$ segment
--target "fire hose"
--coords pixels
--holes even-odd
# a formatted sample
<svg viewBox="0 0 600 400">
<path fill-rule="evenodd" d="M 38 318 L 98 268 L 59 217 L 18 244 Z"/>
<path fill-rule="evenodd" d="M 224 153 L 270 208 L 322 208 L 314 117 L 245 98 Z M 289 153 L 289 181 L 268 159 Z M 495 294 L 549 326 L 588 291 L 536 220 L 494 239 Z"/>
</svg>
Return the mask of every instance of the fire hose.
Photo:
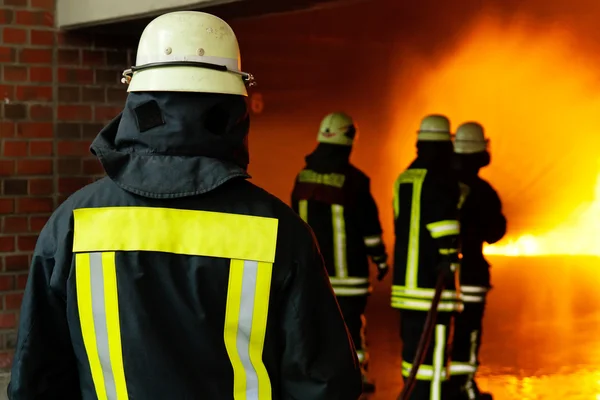
<svg viewBox="0 0 600 400">
<path fill-rule="evenodd" d="M 432 305 L 427 315 L 423 331 L 420 337 L 417 349 L 410 372 L 398 400 L 409 400 L 412 393 L 417 382 L 417 374 L 420 367 L 423 363 L 425 359 L 430 346 L 433 333 L 435 328 L 438 312 L 438 308 L 447 279 L 446 271 L 443 271 L 439 273 L 432 302 Z M 453 334 L 452 323 L 451 322 L 450 336 L 450 347 Z M 446 358 L 446 365 L 449 365 L 449 358 Z M 448 354 L 449 357 L 451 351 Z"/>
</svg>

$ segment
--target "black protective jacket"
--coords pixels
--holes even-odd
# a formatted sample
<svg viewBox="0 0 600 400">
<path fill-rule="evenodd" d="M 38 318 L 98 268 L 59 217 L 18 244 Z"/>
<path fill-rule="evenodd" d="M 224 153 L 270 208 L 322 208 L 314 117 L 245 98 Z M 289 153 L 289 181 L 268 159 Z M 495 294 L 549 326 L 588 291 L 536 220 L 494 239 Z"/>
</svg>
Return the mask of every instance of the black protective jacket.
<svg viewBox="0 0 600 400">
<path fill-rule="evenodd" d="M 425 143 L 420 145 L 419 156 L 396 180 L 394 190 L 395 251 L 394 260 L 394 272 L 391 303 L 392 307 L 405 310 L 426 311 L 430 309 L 438 274 L 442 265 L 454 264 L 457 268 L 459 246 L 459 234 L 458 209 L 460 205 L 461 195 L 459 181 L 449 166 L 451 160 L 444 160 L 440 153 L 445 154 L 452 149 L 436 149 L 444 144 Z M 462 309 L 462 305 L 458 298 L 452 280 L 448 280 L 439 308 L 440 311 L 457 311 Z"/>
<path fill-rule="evenodd" d="M 370 190 L 370 179 L 362 172 L 349 162 L 351 147 L 328 144 L 319 144 L 316 150 L 306 157 L 306 166 L 297 176 L 292 195 L 292 207 L 312 228 L 318 241 L 333 288 L 337 296 L 367 296 L 370 290 L 369 275 L 369 255 L 375 264 L 384 264 L 388 258 L 381 236 L 382 232 L 377 207 Z"/>
<path fill-rule="evenodd" d="M 461 245 L 462 249 L 461 272 L 461 283 L 468 286 L 490 287 L 490 281 L 489 264 L 483 256 L 483 243 L 493 244 L 497 242 L 506 234 L 507 222 L 502 212 L 502 205 L 499 196 L 490 184 L 473 173 L 472 175 L 460 175 L 461 182 L 465 187 L 467 195 L 461 210 Z"/>
<path fill-rule="evenodd" d="M 123 112 L 100 133 L 91 147 L 109 175 L 74 194 L 57 209 L 41 233 L 34 254 L 23 305 L 9 393 L 10 400 L 58 399 L 161 400 L 223 399 L 340 400 L 357 399 L 362 389 L 359 365 L 311 231 L 284 203 L 246 180 L 247 151 L 244 143 L 248 125 L 245 102 L 236 96 L 157 93 L 131 93 Z"/>
</svg>

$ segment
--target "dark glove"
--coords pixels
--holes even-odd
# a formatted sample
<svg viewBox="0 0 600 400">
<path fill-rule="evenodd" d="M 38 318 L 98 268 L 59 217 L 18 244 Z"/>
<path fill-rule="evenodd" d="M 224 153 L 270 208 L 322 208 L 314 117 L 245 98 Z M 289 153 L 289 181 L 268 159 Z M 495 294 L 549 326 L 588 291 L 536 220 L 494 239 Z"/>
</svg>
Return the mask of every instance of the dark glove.
<svg viewBox="0 0 600 400">
<path fill-rule="evenodd" d="M 377 265 L 378 270 L 378 274 L 377 277 L 378 281 L 382 281 L 388 273 L 389 271 L 389 265 L 388 267 L 387 263 L 381 263 Z"/>
</svg>

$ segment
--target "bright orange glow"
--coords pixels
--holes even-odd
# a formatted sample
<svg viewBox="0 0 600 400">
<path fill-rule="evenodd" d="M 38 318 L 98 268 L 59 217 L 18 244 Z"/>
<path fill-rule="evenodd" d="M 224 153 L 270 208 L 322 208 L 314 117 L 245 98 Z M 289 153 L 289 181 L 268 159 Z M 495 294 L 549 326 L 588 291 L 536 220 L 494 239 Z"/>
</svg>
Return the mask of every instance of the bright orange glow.
<svg viewBox="0 0 600 400">
<path fill-rule="evenodd" d="M 492 183 L 501 196 L 509 222 L 509 233 L 503 241 L 485 249 L 486 254 L 497 254 L 514 256 L 559 254 L 600 255 L 600 83 L 597 78 L 598 62 L 585 58 L 590 51 L 578 47 L 568 31 L 556 26 L 539 26 L 522 18 L 508 24 L 486 16 L 464 32 L 464 41 L 437 66 L 421 61 L 411 69 L 411 76 L 402 78 L 400 83 L 404 88 L 410 79 L 417 79 L 409 94 L 403 95 L 401 103 L 396 96 L 393 112 L 395 116 L 389 156 L 396 164 L 394 172 L 402 170 L 414 155 L 414 137 L 420 118 L 429 113 L 442 113 L 449 116 L 455 129 L 462 122 L 473 120 L 481 122 L 491 140 L 492 164 L 482 170 L 482 176 Z"/>
</svg>

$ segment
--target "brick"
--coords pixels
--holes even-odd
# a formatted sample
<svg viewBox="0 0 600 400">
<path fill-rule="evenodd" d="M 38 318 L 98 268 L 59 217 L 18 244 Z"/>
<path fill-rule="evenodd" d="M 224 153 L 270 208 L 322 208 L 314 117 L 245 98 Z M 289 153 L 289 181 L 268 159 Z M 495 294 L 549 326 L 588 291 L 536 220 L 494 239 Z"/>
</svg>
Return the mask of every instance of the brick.
<svg viewBox="0 0 600 400">
<path fill-rule="evenodd" d="M 17 136 L 27 138 L 53 138 L 53 124 L 50 122 L 22 122 L 17 125 Z M 32 106 L 32 115 L 34 109 Z"/>
<path fill-rule="evenodd" d="M 53 179 L 45 179 L 42 178 L 38 179 L 29 179 L 29 194 L 37 196 L 38 195 L 48 195 L 53 194 L 54 190 L 54 186 Z"/>
<path fill-rule="evenodd" d="M 89 141 L 59 141 L 57 145 L 57 156 L 84 156 L 89 154 L 89 145 L 90 145 Z"/>
<path fill-rule="evenodd" d="M 30 40 L 31 44 L 35 45 L 46 46 L 50 46 L 54 45 L 55 40 L 54 39 L 56 34 L 52 31 L 43 30 L 39 30 L 33 29 L 30 33 Z"/>
<path fill-rule="evenodd" d="M 20 309 L 23 298 L 23 293 L 10 293 L 5 295 L 4 304 L 5 306 L 5 310 L 16 310 Z"/>
<path fill-rule="evenodd" d="M 66 139 L 81 138 L 81 123 L 57 123 L 56 129 L 57 137 L 62 139 Z"/>
<path fill-rule="evenodd" d="M 31 7 L 36 8 L 46 9 L 47 10 L 54 11 L 56 6 L 55 0 L 31 0 Z"/>
<path fill-rule="evenodd" d="M 30 228 L 31 232 L 40 232 L 43 228 L 47 222 L 49 218 L 49 216 L 33 216 L 31 217 L 30 218 Z"/>
<path fill-rule="evenodd" d="M 4 47 L 0 46 L 0 63 L 16 62 L 16 52 L 14 48 L 8 47 Z"/>
<path fill-rule="evenodd" d="M 28 232 L 28 224 L 27 217 L 5 217 L 4 222 L 3 229 L 5 233 L 21 233 Z"/>
<path fill-rule="evenodd" d="M 29 141 L 29 152 L 30 156 L 49 156 L 53 155 L 53 142 L 48 140 L 42 141 Z"/>
<path fill-rule="evenodd" d="M 4 43 L 9 44 L 25 44 L 27 41 L 27 30 L 18 28 L 4 28 L 2 32 L 2 38 Z"/>
<path fill-rule="evenodd" d="M 103 129 L 104 125 L 100 123 L 86 123 L 82 124 L 82 134 L 83 138 L 93 138 L 97 136 L 99 132 Z"/>
<path fill-rule="evenodd" d="M 52 106 L 38 105 L 32 105 L 30 108 L 30 119 L 37 121 L 51 121 L 53 118 L 54 110 Z M 52 128 L 50 128 L 49 132 L 53 132 Z"/>
<path fill-rule="evenodd" d="M 3 148 L 3 155 L 9 157 L 20 157 L 27 156 L 28 152 L 28 143 L 25 141 L 5 141 Z"/>
<path fill-rule="evenodd" d="M 102 165 L 98 160 L 94 158 L 95 159 L 89 159 L 83 160 L 83 173 L 87 175 L 95 175 L 104 174 L 104 170 Z"/>
<path fill-rule="evenodd" d="M 59 158 L 57 162 L 57 170 L 58 174 L 71 175 L 78 175 L 82 173 L 82 160 L 78 158 Z"/>
<path fill-rule="evenodd" d="M 94 75 L 93 70 L 89 69 L 58 68 L 58 79 L 60 83 L 67 83 L 88 84 L 92 84 L 94 81 Z"/>
<path fill-rule="evenodd" d="M 53 173 L 53 164 L 52 159 L 30 159 L 26 160 L 17 160 L 17 174 L 24 175 L 49 175 Z"/>
<path fill-rule="evenodd" d="M 28 5 L 28 0 L 4 0 L 4 5 L 11 6 L 18 6 L 23 7 Z"/>
<path fill-rule="evenodd" d="M 5 369 L 10 368 L 13 363 L 14 353 L 10 352 L 3 352 L 1 353 L 0 354 L 0 367 L 1 369 Z"/>
<path fill-rule="evenodd" d="M 52 68 L 48 67 L 30 67 L 30 73 L 29 78 L 31 82 L 53 82 L 53 77 Z"/>
<path fill-rule="evenodd" d="M 86 102 L 103 103 L 105 100 L 104 89 L 102 88 L 91 88 L 85 87 L 83 88 L 82 89 L 82 101 Z"/>
<path fill-rule="evenodd" d="M 27 255 L 15 255 L 11 256 L 6 256 L 5 261 L 5 270 L 10 272 L 21 271 L 27 271 L 29 266 L 29 261 Z"/>
<path fill-rule="evenodd" d="M 16 13 L 16 20 L 17 24 L 22 25 L 37 26 L 41 26 L 54 27 L 54 17 L 53 13 L 45 11 L 40 11 L 18 10 Z"/>
<path fill-rule="evenodd" d="M 81 54 L 80 50 L 76 49 L 60 49 L 58 52 L 58 65 L 81 65 Z"/>
<path fill-rule="evenodd" d="M 15 172 L 15 162 L 12 160 L 1 160 L 0 158 L 0 176 L 10 176 L 14 174 Z"/>
<path fill-rule="evenodd" d="M 23 214 L 32 213 L 48 213 L 52 211 L 53 207 L 53 199 L 50 197 L 41 198 L 41 197 L 34 198 L 30 197 L 24 198 L 17 198 L 17 213 Z"/>
<path fill-rule="evenodd" d="M 125 68 L 125 67 L 129 67 L 128 62 L 128 55 L 126 51 L 108 51 L 106 54 L 106 63 L 107 65 L 116 67 L 117 66 Z"/>
<path fill-rule="evenodd" d="M 107 106 L 95 106 L 95 121 L 107 121 L 111 120 L 117 116 L 121 112 L 122 108 L 121 107 Z"/>
<path fill-rule="evenodd" d="M 25 119 L 27 116 L 27 109 L 26 105 L 22 104 L 4 104 L 4 114 L 5 118 L 17 120 L 21 119 Z"/>
<path fill-rule="evenodd" d="M 7 275 L 0 275 L 0 291 L 9 291 L 14 289 L 15 284 L 15 280 L 13 276 Z M 7 256 L 8 259 L 11 256 Z"/>
<path fill-rule="evenodd" d="M 16 126 L 14 122 L 2 121 L 0 119 L 0 138 L 13 137 L 15 134 Z"/>
<path fill-rule="evenodd" d="M 26 81 L 28 76 L 28 71 L 26 67 L 19 66 L 5 65 L 3 68 L 3 73 L 2 77 L 5 82 L 19 82 Z"/>
<path fill-rule="evenodd" d="M 0 199 L 0 215 L 8 214 L 14 212 L 14 200 L 12 199 Z"/>
<path fill-rule="evenodd" d="M 95 83 L 100 84 L 105 84 L 120 85 L 122 71 L 110 70 L 104 70 L 98 69 L 95 71 L 96 77 Z"/>
<path fill-rule="evenodd" d="M 0 252 L 14 252 L 15 250 L 15 237 L 13 236 L 0 236 Z"/>
<path fill-rule="evenodd" d="M 58 89 L 58 99 L 60 102 L 77 103 L 81 101 L 81 92 L 80 87 L 72 86 L 60 86 Z"/>
<path fill-rule="evenodd" d="M 8 25 L 12 23 L 14 19 L 14 13 L 12 10 L 6 9 L 0 9 L 0 24 L 3 25 Z"/>
<path fill-rule="evenodd" d="M 12 179 L 10 180 L 5 180 L 3 183 L 3 195 L 27 195 L 28 189 L 28 181 L 24 179 Z"/>
<path fill-rule="evenodd" d="M 48 49 L 41 49 L 25 48 L 20 51 L 19 56 L 19 61 L 23 63 L 30 64 L 52 64 L 52 50 Z"/>
<path fill-rule="evenodd" d="M 92 118 L 92 110 L 91 106 L 75 105 L 58 105 L 58 119 L 63 121 L 67 121 L 88 120 Z"/>
<path fill-rule="evenodd" d="M 58 186 L 60 194 L 68 194 L 73 193 L 87 185 L 93 182 L 90 177 L 71 177 L 69 178 L 59 178 Z"/>
<path fill-rule="evenodd" d="M 101 66 L 106 64 L 106 52 L 97 50 L 83 50 L 82 55 L 82 64 L 84 65 L 97 66 Z"/>
<path fill-rule="evenodd" d="M 50 86 L 18 86 L 16 89 L 16 99 L 19 101 L 51 101 L 53 97 L 53 88 Z"/>
<path fill-rule="evenodd" d="M 29 252 L 34 250 L 37 239 L 37 235 L 28 235 L 24 236 L 18 236 L 17 241 L 17 247 L 19 251 L 22 251 Z"/>
<path fill-rule="evenodd" d="M 0 313 L 0 329 L 3 329 L 16 328 L 16 314 L 14 313 Z M 1 353 L 0 356 L 0 364 L 8 362 L 7 358 L 11 358 L 9 357 L 11 356 L 5 353 Z"/>
<path fill-rule="evenodd" d="M 0 85 L 0 98 L 5 99 L 3 98 L 13 99 L 14 97 L 15 88 L 13 86 L 9 85 Z"/>
<path fill-rule="evenodd" d="M 106 91 L 106 99 L 108 103 L 115 103 L 124 104 L 127 98 L 128 94 L 127 90 L 122 88 L 118 89 L 114 88 L 107 88 Z"/>
<path fill-rule="evenodd" d="M 21 274 L 16 276 L 16 289 L 21 290 L 25 289 L 26 287 L 27 282 L 28 278 L 28 274 Z"/>
</svg>

